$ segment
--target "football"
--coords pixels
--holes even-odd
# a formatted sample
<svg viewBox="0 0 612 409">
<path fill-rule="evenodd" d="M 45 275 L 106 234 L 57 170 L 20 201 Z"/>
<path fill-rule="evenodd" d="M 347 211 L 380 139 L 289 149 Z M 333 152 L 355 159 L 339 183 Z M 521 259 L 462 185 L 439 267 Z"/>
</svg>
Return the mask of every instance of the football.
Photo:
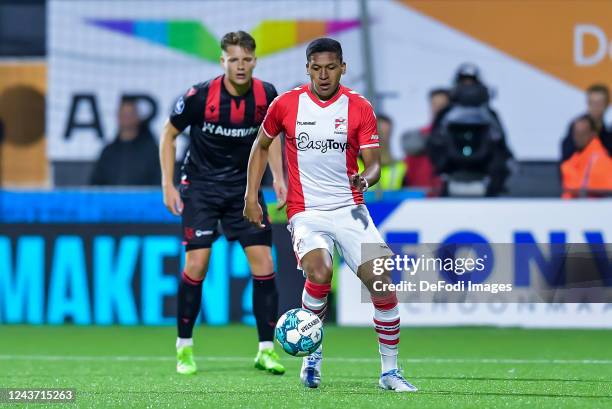
<svg viewBox="0 0 612 409">
<path fill-rule="evenodd" d="M 318 316 L 307 310 L 301 308 L 297 308 L 288 311 L 281 316 L 276 325 L 275 332 L 276 340 L 288 354 L 295 356 L 305 356 L 311 354 L 321 345 L 323 334 L 322 322 Z"/>
</svg>

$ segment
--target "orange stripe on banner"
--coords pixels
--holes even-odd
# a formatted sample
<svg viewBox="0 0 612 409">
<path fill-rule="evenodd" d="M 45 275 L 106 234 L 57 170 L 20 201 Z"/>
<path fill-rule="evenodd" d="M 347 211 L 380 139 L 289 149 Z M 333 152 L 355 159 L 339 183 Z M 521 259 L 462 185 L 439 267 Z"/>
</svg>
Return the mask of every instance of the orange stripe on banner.
<svg viewBox="0 0 612 409">
<path fill-rule="evenodd" d="M 402 0 L 404 4 L 410 8 L 433 18 L 476 39 L 500 50 L 570 84 L 583 89 L 595 82 L 603 82 L 612 87 L 612 16 L 612 1 L 588 0 L 581 1 L 553 0 L 534 0 L 530 1 L 516 0 L 497 1 L 485 0 L 428 1 Z"/>
<path fill-rule="evenodd" d="M 324 22 L 312 21 L 298 21 L 296 24 L 296 30 L 297 44 L 313 41 L 312 40 L 319 37 L 324 37 L 326 34 L 326 27 Z"/>
</svg>

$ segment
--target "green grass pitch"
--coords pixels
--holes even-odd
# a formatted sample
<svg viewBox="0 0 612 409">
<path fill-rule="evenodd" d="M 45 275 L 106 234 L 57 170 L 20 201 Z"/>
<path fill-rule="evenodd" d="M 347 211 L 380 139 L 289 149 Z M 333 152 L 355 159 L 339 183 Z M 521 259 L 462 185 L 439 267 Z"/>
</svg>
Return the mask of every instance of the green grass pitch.
<svg viewBox="0 0 612 409">
<path fill-rule="evenodd" d="M 196 376 L 180 376 L 174 373 L 174 327 L 52 327 L 0 326 L 0 387 L 71 387 L 77 390 L 76 402 L 72 404 L 0 405 L 0 407 L 177 408 L 378 408 L 612 408 L 612 331 L 596 330 L 537 330 L 482 328 L 402 328 L 400 360 L 408 379 L 421 389 L 416 394 L 399 394 L 378 390 L 377 383 L 379 368 L 376 339 L 372 328 L 344 328 L 329 326 L 325 328 L 323 383 L 319 389 L 307 390 L 299 383 L 299 359 L 281 353 L 288 370 L 284 376 L 274 376 L 254 369 L 251 364 L 256 350 L 255 328 L 240 326 L 218 327 L 199 327 L 195 334 L 197 360 L 200 371 Z"/>
</svg>

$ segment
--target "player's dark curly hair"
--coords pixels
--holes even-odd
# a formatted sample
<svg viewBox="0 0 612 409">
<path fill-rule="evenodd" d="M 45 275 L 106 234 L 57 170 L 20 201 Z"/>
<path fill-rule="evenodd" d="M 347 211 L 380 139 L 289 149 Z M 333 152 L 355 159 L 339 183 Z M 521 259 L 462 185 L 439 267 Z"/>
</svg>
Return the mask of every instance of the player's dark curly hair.
<svg viewBox="0 0 612 409">
<path fill-rule="evenodd" d="M 231 32 L 227 33 L 223 36 L 221 40 L 220 45 L 223 51 L 227 51 L 227 47 L 234 45 L 240 46 L 250 52 L 255 52 L 256 46 L 255 40 L 249 33 L 240 30 L 240 31 Z"/>
<path fill-rule="evenodd" d="M 307 46 L 306 53 L 307 61 L 309 61 L 312 54 L 320 52 L 331 52 L 336 53 L 341 62 L 343 59 L 343 54 L 341 44 L 337 41 L 331 38 L 319 38 L 314 40 Z"/>
</svg>

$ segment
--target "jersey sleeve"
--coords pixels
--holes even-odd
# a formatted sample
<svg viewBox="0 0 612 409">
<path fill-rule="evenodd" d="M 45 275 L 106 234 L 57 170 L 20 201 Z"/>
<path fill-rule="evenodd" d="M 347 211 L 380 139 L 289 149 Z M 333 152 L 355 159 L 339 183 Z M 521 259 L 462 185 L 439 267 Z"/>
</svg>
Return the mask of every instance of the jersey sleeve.
<svg viewBox="0 0 612 409">
<path fill-rule="evenodd" d="M 377 127 L 377 121 L 372 107 L 369 103 L 365 103 L 361 111 L 361 121 L 358 133 L 358 141 L 360 149 L 377 148 L 379 147 L 379 139 Z"/>
<path fill-rule="evenodd" d="M 187 92 L 177 99 L 169 119 L 171 124 L 180 131 L 182 131 L 189 126 L 197 122 L 198 112 L 203 112 L 204 109 L 198 110 L 198 90 L 195 86 L 190 88 Z"/>
<path fill-rule="evenodd" d="M 280 97 L 276 97 L 269 107 L 263 122 L 262 125 L 264 132 L 268 137 L 273 138 L 277 136 L 283 131 L 282 118 L 282 108 L 280 103 L 281 99 Z"/>
</svg>

